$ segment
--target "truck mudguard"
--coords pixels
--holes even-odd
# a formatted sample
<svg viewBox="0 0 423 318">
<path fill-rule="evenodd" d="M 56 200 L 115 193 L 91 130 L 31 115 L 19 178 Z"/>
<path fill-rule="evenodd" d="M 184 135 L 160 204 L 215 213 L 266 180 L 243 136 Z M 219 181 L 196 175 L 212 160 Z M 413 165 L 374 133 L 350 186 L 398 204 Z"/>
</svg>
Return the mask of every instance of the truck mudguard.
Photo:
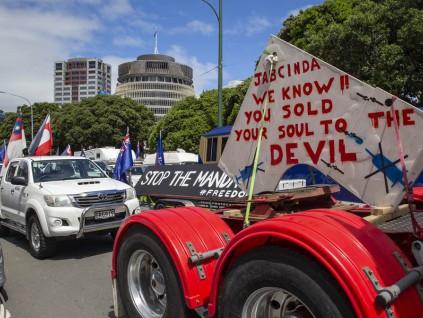
<svg viewBox="0 0 423 318">
<path fill-rule="evenodd" d="M 370 269 L 382 288 L 395 283 L 406 274 L 404 269 L 393 253 L 400 255 L 407 265 L 412 266 L 401 251 L 391 239 L 377 228 L 361 218 L 349 213 L 327 209 L 320 209 L 301 212 L 264 221 L 255 224 L 237 234 L 226 247 L 219 260 L 216 269 L 212 287 L 208 314 L 212 318 L 216 313 L 219 289 L 225 274 L 236 259 L 241 255 L 255 248 L 266 245 L 285 246 L 301 250 L 309 254 L 322 264 L 337 281 L 344 291 L 355 310 L 358 317 L 367 318 L 372 317 L 388 317 L 385 310 L 375 303 L 376 291 L 364 269 Z M 392 304 L 391 309 L 395 313 L 394 317 L 421 317 L 423 310 L 423 305 L 415 287 L 411 287 L 402 294 L 397 301 Z"/>
<path fill-rule="evenodd" d="M 141 225 L 150 229 L 161 241 L 172 259 L 178 272 L 186 301 L 188 308 L 194 308 L 208 304 L 209 300 L 209 294 L 217 260 L 214 258 L 207 259 L 200 264 L 189 263 L 188 259 L 196 253 L 202 253 L 220 249 L 227 245 L 227 243 L 234 235 L 232 231 L 220 217 L 209 211 L 198 207 L 180 207 L 175 208 L 150 211 L 136 214 L 128 218 L 121 226 L 116 236 L 113 250 L 112 267 L 112 278 L 116 277 L 116 264 L 119 248 L 128 230 L 134 226 Z"/>
</svg>

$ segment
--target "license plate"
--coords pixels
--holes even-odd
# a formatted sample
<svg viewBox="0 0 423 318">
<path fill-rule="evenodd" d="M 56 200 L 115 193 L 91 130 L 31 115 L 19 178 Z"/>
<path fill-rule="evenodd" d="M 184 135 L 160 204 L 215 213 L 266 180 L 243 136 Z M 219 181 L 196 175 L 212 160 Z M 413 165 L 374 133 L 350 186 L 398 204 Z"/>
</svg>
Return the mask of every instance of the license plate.
<svg viewBox="0 0 423 318">
<path fill-rule="evenodd" d="M 113 210 L 100 211 L 94 212 L 94 216 L 95 220 L 99 220 L 111 218 L 115 217 L 115 210 L 111 209 Z"/>
</svg>

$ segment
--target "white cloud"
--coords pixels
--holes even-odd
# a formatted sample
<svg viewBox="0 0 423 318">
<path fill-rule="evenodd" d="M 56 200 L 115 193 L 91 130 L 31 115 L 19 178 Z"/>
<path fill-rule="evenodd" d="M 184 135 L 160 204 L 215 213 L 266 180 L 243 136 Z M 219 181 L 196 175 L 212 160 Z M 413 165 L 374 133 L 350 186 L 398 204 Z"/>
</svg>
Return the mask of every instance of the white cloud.
<svg viewBox="0 0 423 318">
<path fill-rule="evenodd" d="M 294 9 L 288 12 L 288 14 L 282 17 L 281 22 L 282 23 L 289 17 L 292 15 L 293 16 L 297 16 L 301 10 L 302 11 L 303 11 L 313 6 L 311 5 L 307 5 L 309 6 L 306 6 L 299 8 Z"/>
<path fill-rule="evenodd" d="M 103 17 L 107 19 L 113 20 L 124 17 L 124 16 L 132 14 L 134 10 L 133 9 L 131 5 L 129 0 L 110 0 L 100 5 L 100 11 Z"/>
<path fill-rule="evenodd" d="M 267 28 L 271 27 L 272 25 L 268 18 L 256 15 L 249 18 L 247 23 L 245 26 L 246 36 L 251 36 L 262 32 Z"/>
<path fill-rule="evenodd" d="M 143 45 L 144 43 L 145 42 L 141 39 L 137 37 L 124 36 L 120 37 L 118 36 L 113 39 L 113 44 L 117 46 L 133 46 L 138 47 Z"/>
<path fill-rule="evenodd" d="M 0 66 L 2 76 L 0 78 L 0 90 L 25 97 L 32 103 L 39 102 L 53 102 L 53 73 L 54 61 L 66 59 L 72 57 L 72 52 L 92 41 L 94 32 L 100 28 L 100 23 L 95 19 L 86 19 L 60 13 L 44 12 L 34 9 L 7 9 L 0 6 L 0 43 L 2 43 Z M 17 106 L 27 103 L 22 99 L 8 95 L 0 94 L 0 109 L 7 111 L 16 111 Z"/>
<path fill-rule="evenodd" d="M 198 20 L 193 20 L 187 24 L 187 27 L 194 32 L 206 35 L 213 33 L 214 29 L 212 25 Z"/>
<path fill-rule="evenodd" d="M 240 20 L 236 21 L 233 25 L 228 28 L 224 28 L 224 34 L 231 35 L 245 35 L 249 37 L 260 33 L 267 29 L 272 27 L 273 25 L 270 18 L 256 15 L 252 15 L 245 20 Z"/>
<path fill-rule="evenodd" d="M 195 92 L 198 97 L 204 90 L 217 89 L 217 85 L 218 71 L 216 67 L 218 63 L 206 62 L 201 62 L 198 58 L 194 56 L 190 56 L 186 50 L 181 47 L 176 45 L 172 45 L 170 49 L 165 54 L 171 56 L 175 58 L 176 62 L 187 65 L 193 68 L 193 79 Z M 223 72 L 223 78 L 228 77 L 227 73 Z"/>
<path fill-rule="evenodd" d="M 188 22 L 185 26 L 181 27 L 177 27 L 166 29 L 164 30 L 169 34 L 182 34 L 193 33 L 197 33 L 205 35 L 209 35 L 213 33 L 214 31 L 214 26 L 205 22 L 198 20 L 195 20 Z"/>
</svg>

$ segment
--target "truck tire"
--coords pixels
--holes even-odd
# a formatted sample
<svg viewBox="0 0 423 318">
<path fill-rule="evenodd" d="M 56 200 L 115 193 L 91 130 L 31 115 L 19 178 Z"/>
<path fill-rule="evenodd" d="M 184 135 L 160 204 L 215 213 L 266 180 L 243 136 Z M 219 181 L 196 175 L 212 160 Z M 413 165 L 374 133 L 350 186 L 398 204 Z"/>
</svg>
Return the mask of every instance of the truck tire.
<svg viewBox="0 0 423 318">
<path fill-rule="evenodd" d="M 29 243 L 30 254 L 34 257 L 38 259 L 44 259 L 51 256 L 55 254 L 57 250 L 57 241 L 53 238 L 46 237 L 43 232 L 39 221 L 36 215 L 32 215 L 29 219 L 28 225 Z"/>
<path fill-rule="evenodd" d="M 239 259 L 226 276 L 220 291 L 219 301 L 218 318 L 235 318 L 239 317 L 259 318 L 282 317 L 322 318 L 352 318 L 356 316 L 352 307 L 342 289 L 326 270 L 315 261 L 304 255 L 285 248 L 275 247 L 262 247 L 244 255 Z"/>
<path fill-rule="evenodd" d="M 190 317 L 190 312 L 186 306 L 177 272 L 168 253 L 163 245 L 157 237 L 152 232 L 138 230 L 137 232 L 133 231 L 127 235 L 124 239 L 120 249 L 117 261 L 117 282 L 122 303 L 128 317 L 157 318 L 173 318 Z"/>
<path fill-rule="evenodd" d="M 159 202 L 159 203 L 155 205 L 155 210 L 164 209 L 166 208 L 166 204 L 162 202 Z"/>
</svg>

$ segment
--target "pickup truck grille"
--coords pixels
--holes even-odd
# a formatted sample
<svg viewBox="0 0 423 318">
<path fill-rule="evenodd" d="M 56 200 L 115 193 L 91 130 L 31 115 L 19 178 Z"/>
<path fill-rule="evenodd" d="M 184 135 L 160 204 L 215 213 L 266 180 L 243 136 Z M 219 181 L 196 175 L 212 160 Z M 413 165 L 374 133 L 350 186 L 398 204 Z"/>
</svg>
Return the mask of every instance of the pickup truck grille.
<svg viewBox="0 0 423 318">
<path fill-rule="evenodd" d="M 79 207 L 84 208 L 89 207 L 93 205 L 102 204 L 123 203 L 125 198 L 125 194 L 122 190 L 121 192 L 106 192 L 90 193 L 81 195 L 73 196 L 76 203 Z"/>
</svg>

